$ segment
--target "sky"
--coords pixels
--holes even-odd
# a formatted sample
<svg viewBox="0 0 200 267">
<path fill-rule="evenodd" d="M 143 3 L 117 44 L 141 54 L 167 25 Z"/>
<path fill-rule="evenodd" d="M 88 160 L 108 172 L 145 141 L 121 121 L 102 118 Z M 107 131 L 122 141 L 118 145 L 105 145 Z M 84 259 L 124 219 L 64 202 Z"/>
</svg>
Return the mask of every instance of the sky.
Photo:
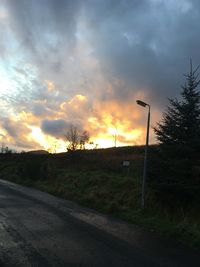
<svg viewBox="0 0 200 267">
<path fill-rule="evenodd" d="M 66 151 L 66 145 L 65 135 L 71 125 L 75 125 L 81 130 L 87 130 L 90 134 L 91 145 L 87 148 L 114 146 L 115 136 L 117 136 L 117 146 L 132 145 L 140 145 L 145 143 L 147 109 L 137 105 L 135 100 L 140 99 L 151 105 L 151 127 L 155 126 L 160 119 L 168 103 L 168 99 L 179 96 L 182 84 L 184 84 L 184 74 L 188 72 L 190 57 L 196 67 L 200 62 L 200 1 L 194 0 L 68 0 L 0 0 L 0 144 L 16 149 L 17 151 L 43 149 L 53 152 Z M 151 128 L 150 137 L 151 144 L 157 142 Z"/>
</svg>

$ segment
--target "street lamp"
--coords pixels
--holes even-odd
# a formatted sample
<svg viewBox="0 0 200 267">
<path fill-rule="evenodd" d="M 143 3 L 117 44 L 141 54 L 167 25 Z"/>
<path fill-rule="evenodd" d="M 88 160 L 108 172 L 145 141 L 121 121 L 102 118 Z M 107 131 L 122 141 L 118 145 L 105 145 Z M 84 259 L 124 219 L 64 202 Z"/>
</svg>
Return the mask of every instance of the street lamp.
<svg viewBox="0 0 200 267">
<path fill-rule="evenodd" d="M 142 187 L 141 202 L 141 206 L 143 210 L 145 203 L 145 189 L 146 185 L 147 169 L 147 155 L 149 140 L 149 134 L 150 118 L 150 105 L 140 100 L 136 100 L 136 103 L 141 106 L 144 107 L 148 106 L 148 115 L 147 126 L 146 141 L 145 152 L 144 161 L 143 174 Z"/>
</svg>

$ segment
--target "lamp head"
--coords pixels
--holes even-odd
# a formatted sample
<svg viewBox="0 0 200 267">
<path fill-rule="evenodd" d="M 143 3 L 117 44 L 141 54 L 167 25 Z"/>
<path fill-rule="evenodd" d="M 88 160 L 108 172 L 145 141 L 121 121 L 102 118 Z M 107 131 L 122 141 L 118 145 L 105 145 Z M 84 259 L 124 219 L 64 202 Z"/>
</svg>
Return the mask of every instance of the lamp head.
<svg viewBox="0 0 200 267">
<path fill-rule="evenodd" d="M 141 106 L 146 107 L 148 104 L 140 100 L 136 100 L 136 103 Z"/>
</svg>

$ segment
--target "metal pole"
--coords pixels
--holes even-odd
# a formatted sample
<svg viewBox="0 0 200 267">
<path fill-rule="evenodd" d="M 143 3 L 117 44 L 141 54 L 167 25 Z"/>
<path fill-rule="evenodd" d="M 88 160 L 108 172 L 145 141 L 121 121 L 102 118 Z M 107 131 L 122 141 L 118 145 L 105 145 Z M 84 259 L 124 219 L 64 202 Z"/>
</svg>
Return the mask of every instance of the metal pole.
<svg viewBox="0 0 200 267">
<path fill-rule="evenodd" d="M 145 190 L 146 186 L 147 170 L 147 156 L 149 140 L 149 134 L 150 118 L 150 105 L 147 104 L 148 108 L 149 108 L 148 111 L 147 129 L 146 138 L 146 143 L 145 150 L 144 163 L 143 172 L 142 189 L 141 204 L 141 208 L 144 209 L 145 203 Z"/>
</svg>

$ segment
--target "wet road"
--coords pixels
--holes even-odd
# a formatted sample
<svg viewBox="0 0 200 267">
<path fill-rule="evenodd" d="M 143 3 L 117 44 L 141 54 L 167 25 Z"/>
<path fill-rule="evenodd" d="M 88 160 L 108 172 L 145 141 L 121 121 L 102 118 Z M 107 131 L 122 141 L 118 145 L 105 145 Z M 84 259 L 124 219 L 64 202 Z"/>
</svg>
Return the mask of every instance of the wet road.
<svg viewBox="0 0 200 267">
<path fill-rule="evenodd" d="M 192 250 L 175 242 L 167 240 L 163 240 L 151 233 L 144 232 L 139 228 L 111 218 L 81 207 L 73 203 L 36 190 L 24 187 L 0 180 L 0 267 L 25 266 L 55 266 L 73 267 L 78 266 L 124 267 L 128 266 L 133 267 L 142 266 L 200 266 L 200 257 Z"/>
</svg>

